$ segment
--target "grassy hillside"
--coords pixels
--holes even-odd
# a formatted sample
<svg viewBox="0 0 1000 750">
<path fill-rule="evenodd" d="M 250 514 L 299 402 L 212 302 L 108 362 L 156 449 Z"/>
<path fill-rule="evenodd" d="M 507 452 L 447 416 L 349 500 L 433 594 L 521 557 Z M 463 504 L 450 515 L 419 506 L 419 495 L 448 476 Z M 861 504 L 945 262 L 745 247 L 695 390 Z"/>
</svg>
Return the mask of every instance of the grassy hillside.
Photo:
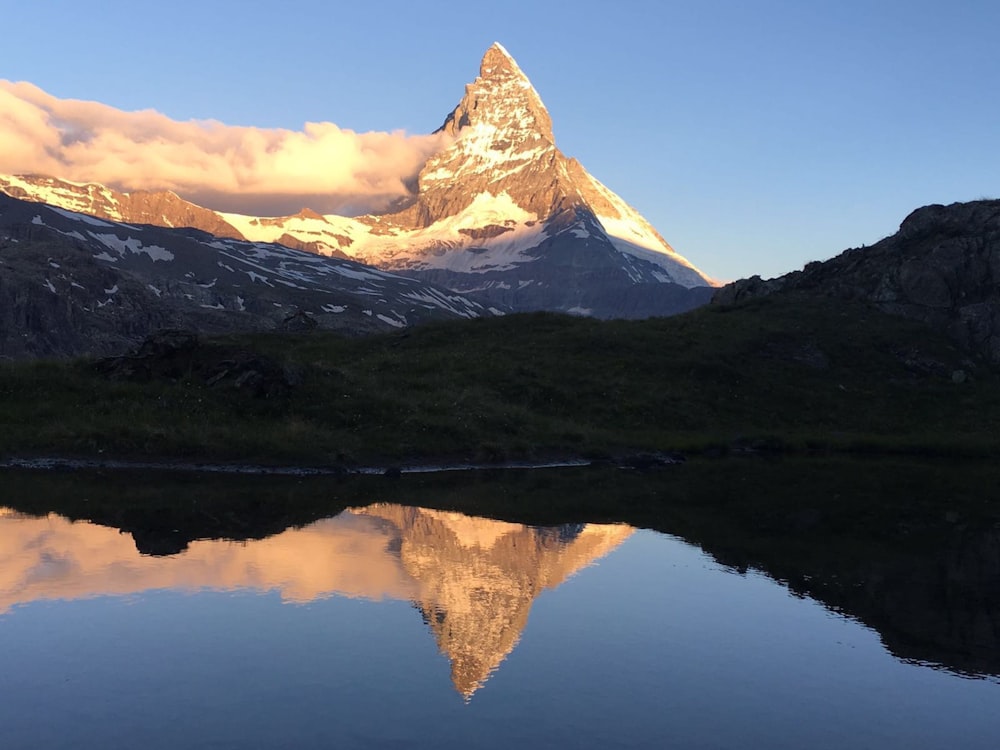
<svg viewBox="0 0 1000 750">
<path fill-rule="evenodd" d="M 351 340 L 323 332 L 219 338 L 201 348 L 203 356 L 225 361 L 254 354 L 293 374 L 290 387 L 260 398 L 224 378 L 212 383 L 197 363 L 138 383 L 107 376 L 89 362 L 6 363 L 0 366 L 0 453 L 101 455 L 313 463 L 375 463 L 441 459 L 485 460 L 657 450 L 718 451 L 747 448 L 913 451 L 987 456 L 1000 452 L 1000 385 L 996 371 L 969 361 L 948 342 L 917 323 L 887 316 L 861 304 L 792 295 L 775 295 L 732 307 L 706 307 L 681 316 L 643 321 L 601 321 L 540 314 L 424 326 L 385 336 Z"/>
</svg>

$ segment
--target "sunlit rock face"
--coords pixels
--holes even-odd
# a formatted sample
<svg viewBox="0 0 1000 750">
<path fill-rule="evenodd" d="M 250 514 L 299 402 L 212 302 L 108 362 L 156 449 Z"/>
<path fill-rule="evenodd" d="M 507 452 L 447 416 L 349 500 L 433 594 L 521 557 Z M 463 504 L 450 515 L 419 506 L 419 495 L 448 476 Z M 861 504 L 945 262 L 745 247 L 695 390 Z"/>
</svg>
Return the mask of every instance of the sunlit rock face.
<svg viewBox="0 0 1000 750">
<path fill-rule="evenodd" d="M 619 266 L 637 282 L 671 281 L 687 287 L 708 285 L 709 280 L 676 252 L 636 211 L 595 179 L 575 159 L 569 159 L 556 147 L 551 118 L 530 80 L 502 46 L 496 43 L 487 51 L 481 63 L 479 76 L 468 86 L 458 106 L 448 116 L 442 129 L 454 137 L 452 144 L 430 158 L 420 174 L 416 203 L 405 211 L 382 220 L 413 229 L 425 229 L 448 218 L 475 213 L 489 204 L 497 210 L 497 216 L 482 209 L 478 228 L 466 227 L 466 247 L 455 247 L 450 254 L 458 256 L 479 242 L 478 255 L 489 255 L 494 244 L 510 240 L 519 230 L 524 234 L 522 263 L 544 258 L 541 247 L 530 253 L 529 234 L 536 243 L 546 242 L 550 250 L 560 235 L 576 247 L 582 259 L 597 254 L 597 247 L 607 241 L 626 256 L 618 259 Z M 432 267 L 437 261 L 429 259 L 412 264 L 414 268 Z M 652 262 L 658 269 L 647 268 L 641 263 L 622 267 L 636 259 Z M 507 204 L 507 216 L 501 217 L 501 204 Z M 473 268 L 485 272 L 485 262 Z M 485 223 L 503 218 L 500 223 Z"/>
<path fill-rule="evenodd" d="M 417 201 L 414 207 L 391 218 L 403 225 L 422 228 L 464 211 L 483 193 L 497 196 L 506 193 L 516 205 L 535 220 L 571 206 L 580 199 L 564 170 L 558 168 L 561 156 L 555 146 L 551 119 L 539 96 L 517 64 L 498 44 L 486 51 L 480 67 L 480 75 L 468 86 L 460 103 L 447 118 L 441 129 L 455 139 L 451 145 L 429 159 L 420 174 Z"/>
<path fill-rule="evenodd" d="M 0 507 L 0 616 L 15 605 L 49 599 L 76 599 L 106 595 L 126 595 L 154 589 L 278 591 L 286 602 L 303 603 L 334 595 L 411 601 L 424 616 L 443 654 L 451 660 L 453 684 L 465 698 L 471 697 L 516 645 L 537 595 L 559 585 L 571 575 L 614 549 L 632 533 L 631 527 L 612 525 L 574 525 L 540 528 L 399 505 L 376 505 L 354 510 L 264 539 L 244 542 L 197 540 L 181 553 L 170 557 L 140 556 L 131 538 L 115 529 L 50 515 L 44 518 L 28 517 Z"/>
<path fill-rule="evenodd" d="M 223 220 L 218 213 L 187 201 L 170 191 L 143 191 L 127 192 L 113 189 L 97 183 L 78 183 L 42 175 L 0 175 L 0 190 L 12 197 L 46 204 L 116 222 L 136 224 L 148 224 L 165 227 L 186 227 L 197 228 L 219 237 L 244 239 L 239 232 Z"/>
</svg>

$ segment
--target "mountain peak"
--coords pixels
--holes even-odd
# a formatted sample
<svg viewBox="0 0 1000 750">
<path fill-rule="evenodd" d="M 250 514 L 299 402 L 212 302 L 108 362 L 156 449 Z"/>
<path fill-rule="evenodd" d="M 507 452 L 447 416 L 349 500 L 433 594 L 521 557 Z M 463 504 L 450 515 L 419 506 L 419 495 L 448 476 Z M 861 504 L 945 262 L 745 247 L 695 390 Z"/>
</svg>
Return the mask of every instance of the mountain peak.
<svg viewBox="0 0 1000 750">
<path fill-rule="evenodd" d="M 480 67 L 480 77 L 486 78 L 491 77 L 499 73 L 513 74 L 525 77 L 519 66 L 507 50 L 498 42 L 494 42 L 484 55 Z"/>
<path fill-rule="evenodd" d="M 542 309 L 548 302 L 527 302 L 534 293 L 542 300 L 561 294 L 560 310 L 595 315 L 599 302 L 589 303 L 567 285 L 566 268 L 583 269 L 589 285 L 607 287 L 619 284 L 628 291 L 637 284 L 669 282 L 686 289 L 708 285 L 708 279 L 677 253 L 641 215 L 556 148 L 551 119 L 539 95 L 508 51 L 496 42 L 483 55 L 479 75 L 465 87 L 463 97 L 439 129 L 453 138 L 444 148 L 429 158 L 420 173 L 413 202 L 377 220 L 395 232 L 414 232 L 403 262 L 410 273 L 424 273 L 516 309 Z M 683 295 L 671 298 L 651 292 L 652 303 L 638 302 L 633 315 L 674 312 L 696 305 L 696 295 Z M 423 243 L 418 251 L 413 241 Z"/>
<path fill-rule="evenodd" d="M 554 143 L 551 119 L 539 96 L 514 59 L 500 43 L 496 42 L 485 53 L 480 66 L 480 74 L 473 83 L 467 85 L 463 99 L 446 120 L 441 130 L 457 137 L 462 130 L 469 127 L 487 128 L 494 134 L 498 143 L 523 140 L 527 137 L 539 137 Z"/>
</svg>

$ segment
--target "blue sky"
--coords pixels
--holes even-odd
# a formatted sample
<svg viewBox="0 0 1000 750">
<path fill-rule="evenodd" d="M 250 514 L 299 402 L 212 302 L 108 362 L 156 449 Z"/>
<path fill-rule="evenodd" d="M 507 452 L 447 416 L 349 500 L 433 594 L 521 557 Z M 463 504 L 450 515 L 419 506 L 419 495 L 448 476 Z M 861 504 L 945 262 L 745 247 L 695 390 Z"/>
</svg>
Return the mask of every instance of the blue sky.
<svg viewBox="0 0 1000 750">
<path fill-rule="evenodd" d="M 359 131 L 402 129 L 419 135 L 436 129 L 478 71 L 479 58 L 494 40 L 503 43 L 532 81 L 552 115 L 557 145 L 642 212 L 678 251 L 715 278 L 728 279 L 754 274 L 773 276 L 891 234 L 907 213 L 921 205 L 1000 196 L 1000 43 L 1000 3 L 957 0 L 949 6 L 918 0 L 845 0 L 841 2 L 621 0 L 617 2 L 379 2 L 351 4 L 311 1 L 270 2 L 209 0 L 149 4 L 116 0 L 74 3 L 34 0 L 4 8 L 5 42 L 0 78 L 28 81 L 57 97 L 98 101 L 125 110 L 154 109 L 176 120 L 213 119 L 234 125 L 301 129 L 305 122 L 324 122 Z"/>
</svg>

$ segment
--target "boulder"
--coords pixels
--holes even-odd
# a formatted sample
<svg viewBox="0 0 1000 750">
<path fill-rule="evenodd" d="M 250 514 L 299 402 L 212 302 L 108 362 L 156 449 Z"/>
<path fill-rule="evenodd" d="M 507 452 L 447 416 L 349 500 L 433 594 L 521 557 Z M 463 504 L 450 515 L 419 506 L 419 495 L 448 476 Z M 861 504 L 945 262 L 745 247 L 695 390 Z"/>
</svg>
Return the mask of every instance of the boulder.
<svg viewBox="0 0 1000 750">
<path fill-rule="evenodd" d="M 179 330 L 163 330 L 152 334 L 134 351 L 127 355 L 101 359 L 94 362 L 93 368 L 110 379 L 138 382 L 160 380 L 200 383 L 213 388 L 229 387 L 256 398 L 274 398 L 284 396 L 292 388 L 301 383 L 302 375 L 297 368 L 279 363 L 268 357 L 237 347 L 205 343 L 194 332 Z"/>
</svg>

